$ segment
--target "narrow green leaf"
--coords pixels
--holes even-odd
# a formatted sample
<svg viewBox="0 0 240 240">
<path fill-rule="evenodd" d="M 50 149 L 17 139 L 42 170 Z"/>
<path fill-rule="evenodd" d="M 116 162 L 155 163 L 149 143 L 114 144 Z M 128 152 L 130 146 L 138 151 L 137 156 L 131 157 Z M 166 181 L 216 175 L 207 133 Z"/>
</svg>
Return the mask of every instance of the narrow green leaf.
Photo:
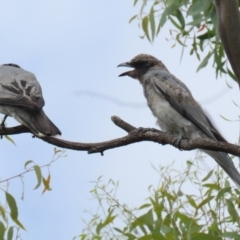
<svg viewBox="0 0 240 240">
<path fill-rule="evenodd" d="M 187 198 L 189 203 L 191 203 L 189 204 L 195 208 L 197 208 L 197 205 L 193 198 L 189 195 L 186 195 Z"/>
<path fill-rule="evenodd" d="M 176 201 L 176 197 L 169 193 L 170 192 L 165 192 L 165 195 L 169 201 L 170 203 L 170 201 L 175 202 Z"/>
<path fill-rule="evenodd" d="M 0 240 L 4 240 L 5 228 L 4 223 L 3 225 L 2 221 L 0 221 Z"/>
<path fill-rule="evenodd" d="M 17 219 L 13 221 L 18 225 L 18 226 L 24 230 L 26 230 L 22 223 Z"/>
<path fill-rule="evenodd" d="M 146 36 L 149 41 L 150 42 L 151 42 L 148 31 L 148 16 L 145 16 L 142 21 L 142 28 Z"/>
<path fill-rule="evenodd" d="M 147 225 L 150 231 L 154 230 L 153 229 L 154 220 L 153 217 L 153 213 L 152 209 L 150 210 L 146 213 L 146 214 L 142 216 L 141 220 L 143 220 L 143 223 Z"/>
<path fill-rule="evenodd" d="M 5 213 L 5 209 L 1 206 L 0 207 L 0 211 L 1 215 L 5 222 L 7 222 L 7 218 Z"/>
<path fill-rule="evenodd" d="M 99 235 L 100 232 L 103 227 L 103 225 L 101 221 L 97 226 L 96 229 L 96 233 Z"/>
<path fill-rule="evenodd" d="M 174 17 L 175 15 L 178 20 L 181 26 L 182 30 L 184 30 L 185 26 L 185 20 L 182 13 L 179 9 L 177 9 L 174 14 Z"/>
<path fill-rule="evenodd" d="M 161 27 L 161 23 L 160 20 L 157 28 L 156 35 L 158 35 L 160 31 Z"/>
<path fill-rule="evenodd" d="M 113 227 L 114 230 L 122 234 L 123 234 L 123 231 L 121 229 Z"/>
<path fill-rule="evenodd" d="M 206 181 L 210 178 L 213 173 L 213 170 L 211 170 L 202 180 L 202 182 Z"/>
<path fill-rule="evenodd" d="M 18 217 L 18 210 L 16 202 L 13 196 L 7 192 L 5 192 L 6 200 L 10 209 L 10 214 L 12 219 L 17 219 Z"/>
<path fill-rule="evenodd" d="M 143 235 L 147 235 L 148 231 L 146 230 L 145 225 L 141 224 L 143 225 L 139 225 L 139 227 L 141 230 L 143 234 Z M 135 239 L 134 238 L 134 240 L 135 240 Z"/>
<path fill-rule="evenodd" d="M 142 0 L 142 5 L 140 11 L 140 15 L 143 15 L 143 12 L 147 4 L 147 1 L 149 0 Z"/>
<path fill-rule="evenodd" d="M 170 15 L 169 18 L 171 22 L 177 29 L 182 30 L 181 24 L 180 26 Z"/>
<path fill-rule="evenodd" d="M 172 4 L 166 8 L 165 9 L 162 14 L 160 20 L 160 25 L 161 27 L 166 23 L 167 19 L 168 16 L 177 9 L 177 6 L 173 4 Z"/>
<path fill-rule="evenodd" d="M 226 121 L 233 122 L 233 121 L 225 117 L 220 114 L 218 115 Z"/>
<path fill-rule="evenodd" d="M 38 165 L 34 165 L 34 168 L 37 179 L 37 184 L 34 189 L 37 189 L 40 185 L 42 180 L 42 176 L 40 167 Z"/>
<path fill-rule="evenodd" d="M 113 222 L 116 217 L 116 215 L 112 215 L 112 214 L 114 210 L 115 209 L 108 209 L 108 213 L 109 212 L 106 218 L 102 223 L 102 221 L 97 225 L 96 230 L 97 234 L 99 234 L 101 230 L 102 229 L 111 223 L 113 223 Z"/>
<path fill-rule="evenodd" d="M 129 21 L 130 24 L 133 20 L 137 18 L 138 14 L 137 14 L 133 16 L 132 16 Z"/>
<path fill-rule="evenodd" d="M 168 226 L 170 227 L 172 222 L 172 219 L 170 214 L 167 214 L 164 219 L 163 221 L 163 225 Z"/>
<path fill-rule="evenodd" d="M 207 55 L 200 64 L 197 69 L 197 72 L 201 69 L 205 67 L 208 63 L 209 60 L 213 53 L 214 52 L 211 52 L 207 54 Z"/>
<path fill-rule="evenodd" d="M 16 145 L 13 139 L 7 135 L 4 135 L 5 138 L 16 146 Z"/>
<path fill-rule="evenodd" d="M 134 0 L 134 7 L 138 1 L 139 0 Z"/>
<path fill-rule="evenodd" d="M 216 32 L 214 31 L 209 30 L 209 31 L 201 35 L 197 36 L 198 39 L 203 40 L 210 39 L 216 35 Z"/>
<path fill-rule="evenodd" d="M 222 189 L 218 192 L 216 199 L 217 200 L 219 200 L 225 193 L 230 192 L 231 192 L 232 187 L 231 189 L 231 187 L 227 187 Z"/>
<path fill-rule="evenodd" d="M 142 223 L 139 219 L 137 219 L 130 224 L 130 229 L 131 231 L 135 229 L 137 227 L 143 224 Z"/>
<path fill-rule="evenodd" d="M 200 61 L 200 55 L 198 53 L 198 46 L 195 35 L 194 36 L 192 45 L 192 49 L 190 53 L 191 55 L 194 51 L 196 55 L 199 61 Z"/>
<path fill-rule="evenodd" d="M 197 207 L 198 209 L 203 207 L 203 206 L 211 201 L 214 197 L 215 196 L 210 196 L 208 197 L 201 202 Z"/>
<path fill-rule="evenodd" d="M 236 107 L 240 108 L 240 107 L 236 102 L 232 100 L 232 101 Z"/>
<path fill-rule="evenodd" d="M 29 160 L 25 162 L 24 167 L 26 170 L 27 165 L 31 163 L 33 163 L 33 161 L 31 160 Z"/>
<path fill-rule="evenodd" d="M 116 217 L 116 215 L 109 215 L 105 220 L 103 223 L 103 225 L 104 227 L 109 224 L 113 222 Z"/>
<path fill-rule="evenodd" d="M 150 11 L 149 18 L 151 30 L 152 41 L 154 41 L 155 33 L 155 23 L 154 12 L 154 8 L 152 7 Z"/>
<path fill-rule="evenodd" d="M 234 205 L 231 200 L 227 199 L 226 198 L 227 208 L 229 213 L 231 217 L 233 222 L 239 222 L 240 219 L 238 214 L 236 210 Z"/>
<path fill-rule="evenodd" d="M 144 204 L 142 205 L 138 208 L 139 210 L 144 208 L 148 208 L 152 205 L 150 204 Z"/>
<path fill-rule="evenodd" d="M 182 34 L 180 32 L 178 35 L 177 33 L 176 39 L 178 43 L 184 47 L 186 47 L 186 46 L 180 39 L 180 38 Z"/>
<path fill-rule="evenodd" d="M 14 228 L 12 227 L 11 226 L 8 230 L 7 236 L 7 240 L 12 240 L 13 238 L 13 234 L 14 230 L 13 232 Z"/>
<path fill-rule="evenodd" d="M 10 215 L 13 221 L 21 228 L 25 230 L 24 226 L 21 223 L 18 219 L 18 210 L 16 202 L 13 196 L 10 194 L 6 192 L 5 191 L 6 200 L 8 205 L 10 209 Z"/>
</svg>

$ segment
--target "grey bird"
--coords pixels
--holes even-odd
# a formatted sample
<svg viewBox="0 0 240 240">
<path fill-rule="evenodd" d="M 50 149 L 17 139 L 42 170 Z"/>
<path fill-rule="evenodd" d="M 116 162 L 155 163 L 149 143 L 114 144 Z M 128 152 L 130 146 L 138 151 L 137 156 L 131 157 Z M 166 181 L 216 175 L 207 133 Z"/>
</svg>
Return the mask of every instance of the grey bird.
<svg viewBox="0 0 240 240">
<path fill-rule="evenodd" d="M 4 122 L 8 115 L 14 118 L 20 123 L 28 127 L 33 134 L 39 137 L 61 135 L 61 132 L 52 122 L 46 115 L 42 109 L 45 103 L 43 98 L 42 91 L 41 87 L 34 74 L 23 69 L 18 66 L 18 65 L 10 63 L 11 64 L 6 64 L 0 65 L 0 113 L 5 114 L 4 120 L 1 125 L 4 126 Z"/>
<path fill-rule="evenodd" d="M 163 131 L 176 135 L 180 141 L 183 137 L 191 140 L 199 138 L 208 138 L 220 141 L 227 142 L 213 125 L 199 104 L 195 100 L 186 85 L 173 75 L 172 75 L 161 61 L 151 55 L 143 54 L 139 54 L 130 61 L 121 64 L 117 67 L 130 67 L 135 69 L 123 73 L 118 76 L 128 76 L 135 79 L 138 79 L 143 87 L 145 97 L 146 97 L 148 105 L 154 115 L 157 119 L 157 123 Z M 235 183 L 240 189 L 240 175 L 238 171 L 235 167 L 230 157 L 226 153 L 204 150 L 209 155 L 215 160 Z"/>
</svg>

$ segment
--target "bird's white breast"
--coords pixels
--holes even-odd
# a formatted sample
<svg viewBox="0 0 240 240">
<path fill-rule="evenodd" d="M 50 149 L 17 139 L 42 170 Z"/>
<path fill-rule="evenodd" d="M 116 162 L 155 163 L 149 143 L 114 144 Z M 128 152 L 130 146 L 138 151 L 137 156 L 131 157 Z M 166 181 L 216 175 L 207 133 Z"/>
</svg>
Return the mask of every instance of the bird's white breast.
<svg viewBox="0 0 240 240">
<path fill-rule="evenodd" d="M 144 87 L 144 94 L 147 100 L 148 105 L 151 110 L 153 114 L 157 119 L 157 122 L 161 129 L 172 134 L 177 135 L 183 134 L 191 138 L 195 138 L 199 137 L 199 135 L 196 130 L 197 130 L 196 126 L 176 111 L 168 102 L 161 93 L 156 90 L 153 84 L 150 79 L 145 79 L 144 83 L 142 83 Z"/>
</svg>

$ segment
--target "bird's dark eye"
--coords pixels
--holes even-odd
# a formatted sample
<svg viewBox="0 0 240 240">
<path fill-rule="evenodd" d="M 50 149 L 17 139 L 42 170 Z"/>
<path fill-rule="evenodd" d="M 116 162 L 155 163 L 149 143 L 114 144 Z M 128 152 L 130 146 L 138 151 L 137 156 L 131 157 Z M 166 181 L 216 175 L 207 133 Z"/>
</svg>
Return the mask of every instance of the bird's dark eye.
<svg viewBox="0 0 240 240">
<path fill-rule="evenodd" d="M 154 64 L 151 62 L 143 61 L 141 61 L 137 63 L 137 68 L 148 68 L 153 66 Z"/>
<path fill-rule="evenodd" d="M 138 68 L 142 68 L 147 66 L 147 63 L 142 61 L 140 61 L 136 63 L 136 67 Z"/>
</svg>

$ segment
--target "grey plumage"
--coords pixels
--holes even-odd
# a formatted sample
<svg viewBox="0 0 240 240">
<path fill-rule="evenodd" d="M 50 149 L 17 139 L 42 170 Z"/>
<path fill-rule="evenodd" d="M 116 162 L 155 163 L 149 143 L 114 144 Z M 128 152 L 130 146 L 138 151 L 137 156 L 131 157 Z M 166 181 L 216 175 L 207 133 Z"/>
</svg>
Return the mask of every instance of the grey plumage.
<svg viewBox="0 0 240 240">
<path fill-rule="evenodd" d="M 21 68 L 15 64 L 5 64 L 0 66 L 0 112 L 6 115 L 14 117 L 17 121 L 26 126 L 31 130 L 33 134 L 40 137 L 45 135 L 50 136 L 61 135 L 60 131 L 51 121 L 45 114 L 42 109 L 45 103 L 42 95 L 42 91 L 41 87 L 36 78 L 35 75 Z"/>
<path fill-rule="evenodd" d="M 202 109 L 200 105 L 196 102 L 187 86 L 173 75 L 172 75 L 161 61 L 152 56 L 145 54 L 140 54 L 128 62 L 117 65 L 123 67 L 131 67 L 135 69 L 123 73 L 118 76 L 129 76 L 140 81 L 143 87 L 145 97 L 146 97 L 148 105 L 156 119 L 158 124 L 162 130 L 178 136 L 181 138 L 193 139 L 200 138 L 207 138 L 227 142 L 213 125 Z M 207 151 L 203 150 L 208 154 L 216 161 L 236 184 L 240 188 L 240 175 L 228 154 L 221 152 Z"/>
</svg>

